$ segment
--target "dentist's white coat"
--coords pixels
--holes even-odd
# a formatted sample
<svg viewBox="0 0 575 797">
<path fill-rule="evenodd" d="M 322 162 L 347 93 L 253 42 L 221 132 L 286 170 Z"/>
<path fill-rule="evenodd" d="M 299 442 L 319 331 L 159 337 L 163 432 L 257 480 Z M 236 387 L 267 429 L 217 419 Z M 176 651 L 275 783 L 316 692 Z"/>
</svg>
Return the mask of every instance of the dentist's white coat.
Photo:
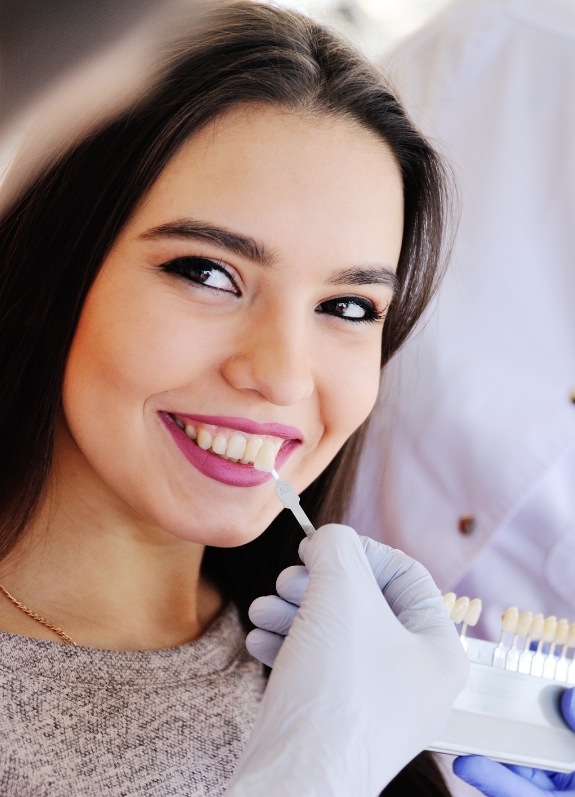
<svg viewBox="0 0 575 797">
<path fill-rule="evenodd" d="M 386 369 L 347 522 L 360 531 L 402 549 L 425 564 L 442 589 L 483 599 L 484 609 L 477 635 L 494 639 L 499 632 L 501 612 L 509 605 L 575 619 L 575 0 L 460 0 L 390 54 L 384 66 L 417 122 L 453 165 L 461 197 L 462 215 L 451 265 L 428 319 Z M 447 761 L 446 772 L 453 793 L 460 797 L 480 794 L 451 774 Z"/>
<path fill-rule="evenodd" d="M 403 549 L 426 565 L 442 588 L 484 599 L 481 635 L 497 635 L 501 611 L 509 605 L 575 618 L 575 0 L 460 0 L 390 54 L 384 66 L 417 121 L 454 167 L 462 201 L 462 216 L 452 262 L 431 315 L 386 370 L 348 522 L 360 531 Z M 458 530 L 465 515 L 473 518 L 471 534 Z"/>
</svg>

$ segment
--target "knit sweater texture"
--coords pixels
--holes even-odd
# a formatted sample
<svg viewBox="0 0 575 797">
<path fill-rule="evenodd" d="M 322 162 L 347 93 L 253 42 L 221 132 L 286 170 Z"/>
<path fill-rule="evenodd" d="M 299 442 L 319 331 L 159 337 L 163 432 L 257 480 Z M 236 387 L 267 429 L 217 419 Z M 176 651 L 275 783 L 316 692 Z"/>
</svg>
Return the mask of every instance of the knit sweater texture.
<svg viewBox="0 0 575 797">
<path fill-rule="evenodd" d="M 237 611 L 230 604 L 200 638 L 182 647 L 149 651 L 112 651 L 70 646 L 0 632 L 0 796 L 5 797 L 211 797 L 222 795 L 248 738 L 266 684 L 261 665 L 248 655 Z"/>
</svg>

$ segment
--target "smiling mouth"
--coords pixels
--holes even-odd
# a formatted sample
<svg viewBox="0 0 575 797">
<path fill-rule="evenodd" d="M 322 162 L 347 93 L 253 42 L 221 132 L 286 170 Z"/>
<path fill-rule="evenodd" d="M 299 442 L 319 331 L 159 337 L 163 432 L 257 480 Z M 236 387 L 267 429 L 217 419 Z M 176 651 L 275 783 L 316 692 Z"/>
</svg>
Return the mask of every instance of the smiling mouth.
<svg viewBox="0 0 575 797">
<path fill-rule="evenodd" d="M 167 413 L 177 427 L 203 451 L 208 451 L 229 462 L 251 466 L 257 470 L 268 473 L 274 468 L 277 456 L 286 439 L 278 436 L 252 434 L 228 427 L 200 422 L 171 413 Z"/>
</svg>

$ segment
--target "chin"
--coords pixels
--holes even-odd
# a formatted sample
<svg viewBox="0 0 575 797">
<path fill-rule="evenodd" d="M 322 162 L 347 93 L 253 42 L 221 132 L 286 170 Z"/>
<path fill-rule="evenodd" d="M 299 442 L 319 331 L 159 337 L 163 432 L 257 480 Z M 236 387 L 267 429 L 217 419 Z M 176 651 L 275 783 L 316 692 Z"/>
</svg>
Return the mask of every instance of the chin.
<svg viewBox="0 0 575 797">
<path fill-rule="evenodd" d="M 238 547 L 249 543 L 261 536 L 279 513 L 272 514 L 270 513 L 266 518 L 265 522 L 259 522 L 248 525 L 238 525 L 237 520 L 228 528 L 220 527 L 211 535 L 209 540 L 206 540 L 205 544 L 215 547 Z"/>
<path fill-rule="evenodd" d="M 236 548 L 248 544 L 261 535 L 265 529 L 255 533 L 251 530 L 234 528 L 229 530 L 219 528 L 218 530 L 211 533 L 207 533 L 202 537 L 201 544 L 212 547 L 223 548 Z"/>
<path fill-rule="evenodd" d="M 258 513 L 248 512 L 242 517 L 238 518 L 238 512 L 232 513 L 225 512 L 205 518 L 194 517 L 190 526 L 190 520 L 168 520 L 163 526 L 170 535 L 198 544 L 215 547 L 236 547 L 244 545 L 252 541 L 261 535 L 278 515 L 281 510 L 281 505 L 276 509 L 264 508 Z"/>
</svg>

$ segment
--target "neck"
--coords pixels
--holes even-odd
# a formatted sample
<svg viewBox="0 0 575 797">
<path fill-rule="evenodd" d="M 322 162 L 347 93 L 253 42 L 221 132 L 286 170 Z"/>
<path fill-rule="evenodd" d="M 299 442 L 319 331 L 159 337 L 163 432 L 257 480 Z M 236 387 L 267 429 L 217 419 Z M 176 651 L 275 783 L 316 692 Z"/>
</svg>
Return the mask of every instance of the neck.
<svg viewBox="0 0 575 797">
<path fill-rule="evenodd" d="M 57 501 L 52 493 L 46 499 L 22 542 L 10 557 L 0 564 L 0 582 L 24 604 L 62 629 L 76 644 L 111 649 L 150 649 L 176 646 L 197 638 L 221 611 L 222 601 L 216 589 L 203 579 L 200 570 L 204 546 L 176 538 L 159 529 L 148 526 L 119 511 L 115 511 L 98 500 L 89 502 L 78 492 L 68 495 L 59 493 Z M 0 628 L 5 631 L 46 639 L 55 639 L 54 634 L 28 617 L 0 596 Z"/>
</svg>

